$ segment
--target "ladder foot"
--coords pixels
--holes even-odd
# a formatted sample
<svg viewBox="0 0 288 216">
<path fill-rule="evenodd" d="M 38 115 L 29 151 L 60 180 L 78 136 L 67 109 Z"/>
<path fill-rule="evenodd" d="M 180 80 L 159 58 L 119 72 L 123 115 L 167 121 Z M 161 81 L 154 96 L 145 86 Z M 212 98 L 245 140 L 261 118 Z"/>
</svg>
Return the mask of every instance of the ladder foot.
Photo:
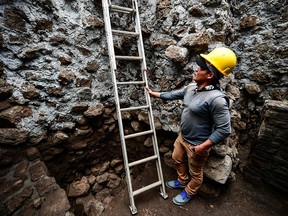
<svg viewBox="0 0 288 216">
<path fill-rule="evenodd" d="M 162 199 L 167 199 L 168 198 L 168 194 L 166 193 L 160 192 L 160 195 L 164 198 Z"/>
<path fill-rule="evenodd" d="M 137 209 L 134 205 L 134 207 L 130 205 L 129 207 L 132 214 L 133 215 L 137 214 Z"/>
</svg>

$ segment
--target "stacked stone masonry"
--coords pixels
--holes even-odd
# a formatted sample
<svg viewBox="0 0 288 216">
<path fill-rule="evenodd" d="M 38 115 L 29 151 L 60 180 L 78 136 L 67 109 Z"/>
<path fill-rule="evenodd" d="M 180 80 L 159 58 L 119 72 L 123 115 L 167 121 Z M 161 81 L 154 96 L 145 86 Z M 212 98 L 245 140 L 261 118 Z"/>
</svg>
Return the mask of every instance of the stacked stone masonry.
<svg viewBox="0 0 288 216">
<path fill-rule="evenodd" d="M 250 157 L 249 162 L 245 168 L 244 175 L 247 179 L 256 184 L 261 184 L 262 181 L 269 185 L 282 191 L 288 192 L 288 185 L 287 181 L 288 173 L 288 163 L 287 159 L 288 151 L 287 145 L 288 135 L 288 101 L 279 101 L 267 100 L 263 108 L 262 121 L 259 131 L 257 143 L 253 152 Z"/>
<path fill-rule="evenodd" d="M 24 160 L 10 168 L 5 170 L 1 170 L 0 183 L 0 200 L 1 198 L 0 211 L 0 215 L 40 215 L 65 215 L 70 209 L 68 198 L 64 190 L 56 183 L 55 178 L 50 176 L 46 166 L 42 161 L 38 160 L 31 162 Z"/>
</svg>

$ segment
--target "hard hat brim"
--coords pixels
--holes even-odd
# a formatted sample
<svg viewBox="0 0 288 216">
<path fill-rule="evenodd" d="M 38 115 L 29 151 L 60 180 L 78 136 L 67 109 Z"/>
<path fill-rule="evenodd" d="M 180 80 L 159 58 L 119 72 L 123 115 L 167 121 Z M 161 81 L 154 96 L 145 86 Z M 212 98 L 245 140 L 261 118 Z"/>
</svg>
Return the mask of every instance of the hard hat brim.
<svg viewBox="0 0 288 216">
<path fill-rule="evenodd" d="M 196 61 L 197 65 L 201 67 L 202 69 L 209 70 L 208 66 L 207 65 L 204 58 L 199 55 L 196 56 Z"/>
<path fill-rule="evenodd" d="M 215 76 L 216 79 L 218 79 L 222 78 L 222 74 L 220 73 L 219 72 L 215 67 L 208 62 L 208 63 L 207 65 L 206 59 L 202 57 L 203 54 L 199 55 L 196 56 L 196 61 L 197 65 L 204 69 L 210 71 L 208 72 L 212 72 Z"/>
</svg>

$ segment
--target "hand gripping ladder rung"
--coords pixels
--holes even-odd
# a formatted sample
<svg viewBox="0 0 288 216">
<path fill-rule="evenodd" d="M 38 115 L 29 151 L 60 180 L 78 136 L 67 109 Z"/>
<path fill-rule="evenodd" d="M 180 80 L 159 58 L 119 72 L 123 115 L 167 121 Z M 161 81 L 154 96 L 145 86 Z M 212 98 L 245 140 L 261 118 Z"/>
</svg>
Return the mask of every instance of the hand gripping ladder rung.
<svg viewBox="0 0 288 216">
<path fill-rule="evenodd" d="M 123 157 L 126 175 L 127 184 L 130 202 L 130 210 L 132 214 L 136 214 L 137 210 L 133 197 L 155 187 L 160 186 L 160 194 L 165 200 L 168 196 L 165 190 L 165 186 L 163 176 L 159 151 L 151 104 L 150 97 L 145 88 L 148 87 L 147 76 L 146 71 L 147 71 L 145 55 L 141 30 L 139 13 L 137 0 L 130 0 L 132 8 L 114 5 L 113 5 L 111 0 L 102 0 L 103 13 L 108 47 L 111 74 L 114 86 L 115 95 L 115 99 L 118 121 L 121 143 Z M 141 187 L 140 189 L 133 191 L 130 170 L 131 167 L 154 160 L 156 163 L 158 181 L 149 185 Z M 140 160 L 129 163 L 127 153 L 126 144 L 126 140 L 135 137 L 142 136 L 144 135 L 151 136 L 153 145 L 154 155 Z M 147 109 L 150 128 L 149 130 L 126 135 L 124 131 L 121 113 L 138 109 Z M 118 87 L 124 85 L 143 85 L 143 89 L 147 105 L 135 107 L 121 108 L 118 93 Z M 138 60 L 141 66 L 142 77 L 142 81 L 130 81 L 118 82 L 116 77 L 117 71 L 117 61 L 133 61 Z M 129 37 L 137 37 L 138 56 L 123 56 L 115 55 L 113 40 L 113 35 Z M 112 30 L 111 23 L 110 13 L 123 13 L 128 15 L 126 16 L 134 16 L 135 28 L 135 32 L 115 29 Z"/>
</svg>

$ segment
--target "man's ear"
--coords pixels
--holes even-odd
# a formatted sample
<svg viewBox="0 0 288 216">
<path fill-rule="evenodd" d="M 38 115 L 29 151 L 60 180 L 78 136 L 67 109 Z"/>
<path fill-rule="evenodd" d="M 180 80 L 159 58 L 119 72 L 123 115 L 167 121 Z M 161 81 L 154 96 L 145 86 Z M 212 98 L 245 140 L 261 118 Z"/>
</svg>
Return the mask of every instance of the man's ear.
<svg viewBox="0 0 288 216">
<path fill-rule="evenodd" d="M 209 79 L 213 79 L 215 76 L 215 74 L 211 72 L 210 72 L 207 78 Z"/>
</svg>

